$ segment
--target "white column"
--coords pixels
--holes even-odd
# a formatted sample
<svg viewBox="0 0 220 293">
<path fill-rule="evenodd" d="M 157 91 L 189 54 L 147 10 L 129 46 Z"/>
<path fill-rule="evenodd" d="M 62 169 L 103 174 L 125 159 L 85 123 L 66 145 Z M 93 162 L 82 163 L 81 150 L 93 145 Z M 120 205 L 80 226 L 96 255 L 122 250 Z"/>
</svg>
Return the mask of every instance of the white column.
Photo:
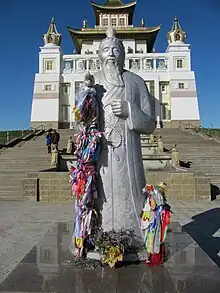
<svg viewBox="0 0 220 293">
<path fill-rule="evenodd" d="M 128 14 L 126 14 L 125 22 L 125 26 L 128 26 Z"/>
<path fill-rule="evenodd" d="M 86 71 L 90 70 L 89 69 L 89 59 L 87 59 L 86 62 Z"/>
<path fill-rule="evenodd" d="M 159 97 L 160 97 L 159 81 L 158 76 L 154 81 L 155 85 L 154 83 L 155 89 L 155 96 L 156 100 L 155 111 L 156 118 L 158 115 L 161 119 L 161 110 L 160 101 Z"/>
<path fill-rule="evenodd" d="M 99 16 L 99 25 L 102 26 L 103 26 L 103 15 L 101 13 Z"/>
<path fill-rule="evenodd" d="M 129 70 L 129 59 L 126 59 L 125 62 L 125 69 Z"/>
<path fill-rule="evenodd" d="M 141 58 L 140 59 L 140 71 L 143 71 L 143 60 L 145 59 Z"/>
<path fill-rule="evenodd" d="M 76 71 L 76 59 L 73 59 L 73 67 L 72 72 L 75 73 Z"/>
<path fill-rule="evenodd" d="M 156 70 L 156 58 L 154 58 L 153 61 L 153 69 Z"/>
<path fill-rule="evenodd" d="M 72 80 L 70 88 L 69 102 L 70 106 L 70 126 L 71 130 L 73 127 L 73 125 L 74 119 L 73 115 L 72 111 L 73 113 L 73 108 L 75 105 L 75 83 L 72 77 Z"/>
</svg>

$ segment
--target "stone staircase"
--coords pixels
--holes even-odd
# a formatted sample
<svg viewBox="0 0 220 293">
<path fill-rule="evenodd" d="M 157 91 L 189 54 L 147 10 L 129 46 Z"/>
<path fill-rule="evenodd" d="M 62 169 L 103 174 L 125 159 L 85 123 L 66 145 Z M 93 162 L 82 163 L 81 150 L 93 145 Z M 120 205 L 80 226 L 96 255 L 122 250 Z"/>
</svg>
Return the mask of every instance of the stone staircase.
<svg viewBox="0 0 220 293">
<path fill-rule="evenodd" d="M 45 143 L 45 135 L 43 135 L 26 142 L 19 146 L 16 146 L 0 154 L 0 199 L 9 200 L 18 200 L 23 199 L 23 179 L 27 177 L 27 173 L 51 170 L 51 156 L 47 154 L 47 151 Z M 192 135 L 191 133 L 177 129 L 156 129 L 154 134 L 158 136 L 162 134 L 164 142 L 164 147 L 170 149 L 176 142 L 180 153 L 180 159 L 186 163 L 191 162 L 191 166 L 188 170 L 197 173 L 202 173 L 211 178 L 212 185 L 220 188 L 220 144 L 212 140 L 208 140 L 198 135 Z M 59 148 L 62 149 L 66 148 L 69 136 L 73 136 L 74 140 L 74 130 L 59 130 L 61 138 Z M 70 188 L 66 184 L 66 188 Z"/>
<path fill-rule="evenodd" d="M 45 134 L 42 135 L 9 149 L 8 149 L 0 154 L 0 200 L 19 200 L 23 199 L 23 179 L 27 177 L 27 173 L 50 170 L 52 169 L 51 164 L 51 156 L 47 153 L 47 149 L 45 143 Z M 72 135 L 73 137 L 73 130 L 59 130 L 61 138 L 59 148 L 60 149 L 66 148 L 68 137 Z"/>
<path fill-rule="evenodd" d="M 161 135 L 163 138 L 165 148 L 168 149 L 172 148 L 174 145 L 176 143 L 180 152 L 180 160 L 186 163 L 188 162 L 192 162 L 189 170 L 195 172 L 202 172 L 207 176 L 211 178 L 211 183 L 219 188 L 220 188 L 220 144 L 213 140 L 206 139 L 199 135 L 194 135 L 186 131 L 178 129 L 156 129 L 154 133 L 157 136 Z"/>
<path fill-rule="evenodd" d="M 24 143 L 19 146 L 18 145 L 12 148 L 11 148 L 0 154 L 0 199 L 10 200 L 14 198 L 14 200 L 23 198 L 23 180 L 28 172 L 39 171 L 49 169 L 51 168 L 50 163 L 51 159 L 50 155 L 47 154 L 47 150 L 45 144 L 45 136 L 43 135 Z"/>
</svg>

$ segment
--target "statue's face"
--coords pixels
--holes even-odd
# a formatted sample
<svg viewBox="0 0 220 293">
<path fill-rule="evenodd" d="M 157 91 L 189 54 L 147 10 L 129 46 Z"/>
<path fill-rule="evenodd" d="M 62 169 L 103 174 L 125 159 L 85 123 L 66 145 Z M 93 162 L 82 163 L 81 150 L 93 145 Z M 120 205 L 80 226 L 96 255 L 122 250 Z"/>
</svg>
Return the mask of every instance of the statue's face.
<svg viewBox="0 0 220 293">
<path fill-rule="evenodd" d="M 124 64 L 124 53 L 120 45 L 115 41 L 111 39 L 106 39 L 101 43 L 99 51 L 99 58 L 102 65 L 107 65 L 111 63 L 116 64 L 120 67 L 118 68 L 123 68 Z"/>
</svg>

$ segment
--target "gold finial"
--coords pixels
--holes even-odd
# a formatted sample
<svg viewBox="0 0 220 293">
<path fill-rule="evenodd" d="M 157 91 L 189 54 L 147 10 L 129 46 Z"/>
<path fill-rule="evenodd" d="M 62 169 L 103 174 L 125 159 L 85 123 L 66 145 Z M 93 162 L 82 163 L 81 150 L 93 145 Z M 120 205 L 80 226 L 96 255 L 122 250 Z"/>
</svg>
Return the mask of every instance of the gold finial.
<svg viewBox="0 0 220 293">
<path fill-rule="evenodd" d="M 141 21 L 141 26 L 144 27 L 145 27 L 145 21 L 143 17 Z"/>
<path fill-rule="evenodd" d="M 178 21 L 178 17 L 176 15 L 174 18 L 174 21 Z"/>
<path fill-rule="evenodd" d="M 87 20 L 83 20 L 83 28 L 86 28 L 87 26 Z"/>
<path fill-rule="evenodd" d="M 106 34 L 107 38 L 114 38 L 116 35 L 116 30 L 111 26 L 107 28 L 109 29 L 106 30 Z"/>
</svg>

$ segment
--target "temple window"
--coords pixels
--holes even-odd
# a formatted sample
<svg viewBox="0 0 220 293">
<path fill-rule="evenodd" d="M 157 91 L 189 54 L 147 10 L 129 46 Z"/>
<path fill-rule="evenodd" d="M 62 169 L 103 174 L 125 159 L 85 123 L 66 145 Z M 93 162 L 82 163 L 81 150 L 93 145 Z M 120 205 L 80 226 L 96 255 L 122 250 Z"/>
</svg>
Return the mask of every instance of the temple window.
<svg viewBox="0 0 220 293">
<path fill-rule="evenodd" d="M 153 63 L 152 59 L 148 59 L 144 60 L 144 69 L 147 70 L 152 69 L 153 65 Z"/>
<path fill-rule="evenodd" d="M 81 90 L 83 85 L 84 85 L 84 82 L 82 81 L 76 81 L 75 84 L 75 94 L 76 94 Z"/>
<path fill-rule="evenodd" d="M 184 83 L 179 83 L 178 86 L 179 89 L 184 89 Z"/>
<path fill-rule="evenodd" d="M 109 25 L 108 18 L 103 18 L 103 26 L 108 26 Z"/>
<path fill-rule="evenodd" d="M 169 114 L 168 103 L 161 103 L 161 112 L 162 120 L 168 120 L 169 118 Z"/>
<path fill-rule="evenodd" d="M 150 81 L 150 85 L 149 90 L 151 95 L 154 96 L 155 94 L 155 85 L 154 81 Z"/>
<path fill-rule="evenodd" d="M 116 26 L 117 24 L 117 19 L 116 18 L 112 18 L 111 20 L 111 24 L 112 26 Z"/>
<path fill-rule="evenodd" d="M 45 85 L 45 91 L 51 91 L 52 90 L 52 86 L 50 85 Z"/>
<path fill-rule="evenodd" d="M 64 84 L 62 87 L 64 97 L 65 96 L 69 95 L 68 94 L 68 85 Z"/>
<path fill-rule="evenodd" d="M 139 70 L 140 68 L 140 60 L 138 59 L 133 59 L 129 60 L 129 68 L 132 70 Z"/>
<path fill-rule="evenodd" d="M 119 18 L 119 26 L 125 26 L 125 19 L 123 18 Z"/>
<path fill-rule="evenodd" d="M 53 61 L 46 61 L 45 63 L 45 67 L 46 71 L 49 71 L 53 70 Z"/>
<path fill-rule="evenodd" d="M 43 263 L 50 262 L 52 259 L 52 254 L 50 249 L 44 248 L 40 248 L 40 261 Z"/>
<path fill-rule="evenodd" d="M 163 84 L 161 86 L 161 91 L 162 93 L 166 93 L 166 86 L 167 85 Z"/>
<path fill-rule="evenodd" d="M 152 81 L 145 81 L 146 84 L 148 88 L 150 95 L 154 97 L 155 95 L 155 87 L 154 80 L 150 80 Z"/>
<path fill-rule="evenodd" d="M 64 122 L 68 122 L 69 120 L 69 105 L 62 105 L 62 121 Z"/>
<path fill-rule="evenodd" d="M 182 59 L 178 59 L 177 58 L 176 63 L 177 68 L 183 68 L 183 60 Z"/>
</svg>

